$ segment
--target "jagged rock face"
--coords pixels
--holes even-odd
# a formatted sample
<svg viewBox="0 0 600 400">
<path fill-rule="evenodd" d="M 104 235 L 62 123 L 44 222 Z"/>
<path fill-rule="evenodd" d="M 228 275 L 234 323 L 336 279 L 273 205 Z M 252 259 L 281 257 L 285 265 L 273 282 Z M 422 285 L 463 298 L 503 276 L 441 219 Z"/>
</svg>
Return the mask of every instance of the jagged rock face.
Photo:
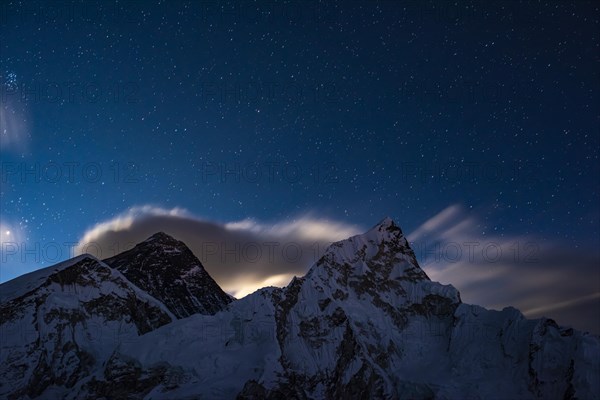
<svg viewBox="0 0 600 400">
<path fill-rule="evenodd" d="M 138 336 L 171 322 L 174 318 L 163 305 L 134 286 L 119 273 L 93 257 L 85 255 L 55 266 L 38 271 L 0 286 L 0 378 L 0 398 L 14 399 L 44 397 L 60 397 L 85 381 L 106 359 L 119 344 L 135 340 Z"/>
<path fill-rule="evenodd" d="M 163 233 L 157 233 L 132 249 L 105 260 L 107 264 L 123 273 L 133 283 L 166 305 L 171 312 L 178 318 L 184 318 L 196 313 L 207 314 L 213 314 L 221 310 L 231 302 L 232 298 L 224 292 L 205 270 L 201 263 L 194 255 L 185 244 Z"/>
<path fill-rule="evenodd" d="M 286 288 L 265 288 L 230 304 L 223 311 L 213 315 L 197 314 L 170 323 L 121 343 L 103 356 L 103 364 L 85 362 L 86 356 L 81 356 L 81 370 L 60 381 L 69 398 L 190 399 L 204 398 L 225 399 L 316 399 L 333 398 L 366 399 L 374 398 L 407 399 L 523 398 L 528 399 L 598 398 L 600 393 L 600 341 L 597 337 L 560 327 L 550 319 L 528 320 L 515 308 L 493 311 L 462 303 L 455 287 L 432 282 L 421 269 L 400 229 L 391 220 L 386 219 L 366 233 L 332 245 L 303 278 L 295 278 Z M 2 382 L 11 380 L 11 374 L 18 373 L 19 362 L 12 361 L 13 368 L 1 370 Z M 44 374 L 29 374 L 29 381 L 38 384 Z M 52 368 L 44 367 L 43 371 L 60 370 L 63 360 L 57 360 Z M 22 392 L 2 387 L 3 392 L 17 398 Z M 29 348 L 40 352 L 38 343 L 30 343 Z M 15 313 L 3 300 L 3 309 Z M 55 348 L 60 344 L 51 342 L 48 348 Z"/>
<path fill-rule="evenodd" d="M 419 267 L 414 255 L 400 229 L 387 218 L 367 233 L 333 244 L 304 278 L 293 281 L 282 293 L 277 303 L 278 311 L 276 320 L 283 372 L 280 381 L 270 388 L 266 387 L 268 397 L 278 398 L 279 393 L 298 393 L 298 398 L 370 398 L 395 397 L 400 391 L 425 398 L 433 390 L 419 382 L 398 376 L 395 371 L 410 357 L 413 364 L 425 364 L 431 360 L 419 360 L 412 355 L 414 348 L 408 345 L 404 335 L 421 334 L 420 330 L 452 326 L 454 312 L 460 304 L 459 293 L 452 287 L 433 283 Z M 422 337 L 422 345 L 428 347 L 428 351 L 444 352 L 448 341 L 435 337 Z"/>
</svg>

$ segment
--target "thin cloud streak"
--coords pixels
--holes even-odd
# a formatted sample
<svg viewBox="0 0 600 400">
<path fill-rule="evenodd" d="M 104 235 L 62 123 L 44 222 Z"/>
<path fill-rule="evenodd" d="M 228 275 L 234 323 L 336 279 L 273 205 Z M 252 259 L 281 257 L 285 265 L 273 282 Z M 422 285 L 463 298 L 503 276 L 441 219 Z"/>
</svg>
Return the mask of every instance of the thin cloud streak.
<svg viewBox="0 0 600 400">
<path fill-rule="evenodd" d="M 0 151 L 5 152 L 12 152 L 18 154 L 23 154 L 28 150 L 30 138 L 29 124 L 27 118 L 27 113 L 25 107 L 16 107 L 14 102 L 9 99 L 3 99 L 0 99 Z"/>
<path fill-rule="evenodd" d="M 544 240 L 534 235 L 485 235 L 481 233 L 482 220 L 473 212 L 468 212 L 459 205 L 455 203 L 438 213 L 408 235 L 412 246 L 422 267 L 433 280 L 454 286 L 460 291 L 463 301 L 495 309 L 513 306 L 523 311 L 527 316 L 534 317 L 546 316 L 555 319 L 559 323 L 600 334 L 600 323 L 597 318 L 592 319 L 588 316 L 598 309 L 599 302 L 596 293 L 600 292 L 600 257 L 596 249 L 590 248 L 574 249 L 563 243 Z"/>
<path fill-rule="evenodd" d="M 527 310 L 523 312 L 526 315 L 536 315 L 562 309 L 569 308 L 573 306 L 585 303 L 595 300 L 600 299 L 600 292 L 596 292 L 588 295 L 561 302 Z"/>
</svg>

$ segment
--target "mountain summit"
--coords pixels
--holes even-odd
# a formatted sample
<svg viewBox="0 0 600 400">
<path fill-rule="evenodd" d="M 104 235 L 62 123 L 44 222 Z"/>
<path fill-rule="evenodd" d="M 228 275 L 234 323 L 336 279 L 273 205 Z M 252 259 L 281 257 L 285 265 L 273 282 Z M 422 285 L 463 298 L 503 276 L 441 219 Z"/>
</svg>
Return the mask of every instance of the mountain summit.
<svg viewBox="0 0 600 400">
<path fill-rule="evenodd" d="M 164 246 L 174 246 L 183 248 L 187 247 L 184 243 L 179 241 L 175 239 L 171 236 L 163 232 L 157 232 L 141 243 L 147 243 L 152 242 L 155 244 L 159 243 Z"/>
<path fill-rule="evenodd" d="M 348 239 L 333 243 L 317 263 L 316 268 L 322 265 L 335 269 L 346 277 L 352 274 L 358 279 L 375 278 L 382 282 L 396 279 L 419 280 L 429 280 L 428 276 L 419 266 L 414 253 L 399 227 L 388 217 L 363 234 L 354 236 Z"/>
<path fill-rule="evenodd" d="M 420 267 L 401 229 L 388 217 L 367 232 L 332 244 L 304 277 L 294 278 L 286 288 L 264 288 L 239 300 L 231 300 L 208 275 L 199 261 L 184 244 L 160 232 L 128 251 L 102 262 L 86 255 L 0 285 L 1 315 L 0 398 L 128 399 L 281 399 L 322 399 L 355 398 L 426 399 L 505 398 L 544 399 L 598 398 L 600 394 L 600 338 L 563 327 L 548 319 L 529 320 L 512 307 L 496 312 L 462 302 L 457 288 L 431 281 Z"/>
<path fill-rule="evenodd" d="M 160 301 L 178 318 L 183 318 L 196 313 L 207 314 L 213 314 L 222 309 L 232 300 L 218 285 L 206 271 L 199 260 L 185 244 L 160 231 L 133 248 L 103 261 L 108 265 L 119 271 L 133 283 Z"/>
</svg>

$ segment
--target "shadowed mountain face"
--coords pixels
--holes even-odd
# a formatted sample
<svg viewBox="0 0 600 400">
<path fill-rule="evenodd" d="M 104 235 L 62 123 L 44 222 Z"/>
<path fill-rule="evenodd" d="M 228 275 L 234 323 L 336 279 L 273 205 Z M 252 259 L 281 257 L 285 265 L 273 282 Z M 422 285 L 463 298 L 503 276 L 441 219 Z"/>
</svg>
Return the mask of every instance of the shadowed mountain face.
<svg viewBox="0 0 600 400">
<path fill-rule="evenodd" d="M 119 271 L 134 284 L 160 301 L 178 318 L 184 318 L 196 313 L 207 314 L 213 314 L 222 309 L 233 299 L 225 293 L 205 270 L 201 263 L 183 242 L 178 241 L 165 233 L 159 232 L 130 250 L 103 261 Z"/>
<path fill-rule="evenodd" d="M 2 343 L 0 378 L 0 398 L 16 399 L 25 397 L 80 399 L 195 399 L 199 398 L 278 399 L 380 398 L 401 399 L 523 398 L 530 399 L 598 398 L 600 391 L 600 339 L 559 325 L 548 319 L 526 320 L 516 308 L 493 311 L 462 303 L 456 288 L 431 281 L 419 266 L 400 228 L 387 218 L 365 233 L 333 244 L 303 278 L 294 278 L 286 288 L 264 288 L 240 300 L 231 300 L 210 277 L 184 244 L 160 232 L 131 250 L 102 262 L 86 256 L 15 279 L 0 286 Z"/>
</svg>

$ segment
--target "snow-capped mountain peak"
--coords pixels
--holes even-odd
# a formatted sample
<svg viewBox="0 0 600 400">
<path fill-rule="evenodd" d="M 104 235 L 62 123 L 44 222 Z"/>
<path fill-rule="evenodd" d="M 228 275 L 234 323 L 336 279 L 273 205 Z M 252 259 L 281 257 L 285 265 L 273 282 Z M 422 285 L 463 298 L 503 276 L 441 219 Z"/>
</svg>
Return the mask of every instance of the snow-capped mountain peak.
<svg viewBox="0 0 600 400">
<path fill-rule="evenodd" d="M 378 228 L 382 228 L 385 229 L 391 226 L 397 226 L 392 218 L 388 216 L 385 216 L 380 222 L 375 225 L 372 229 Z"/>
<path fill-rule="evenodd" d="M 387 217 L 366 232 L 332 244 L 313 268 L 318 268 L 324 265 L 329 268 L 333 268 L 344 274 L 361 275 L 371 273 L 375 274 L 380 280 L 396 279 L 417 280 L 429 280 L 428 276 L 419 266 L 415 255 L 401 229 L 391 218 Z"/>
</svg>

